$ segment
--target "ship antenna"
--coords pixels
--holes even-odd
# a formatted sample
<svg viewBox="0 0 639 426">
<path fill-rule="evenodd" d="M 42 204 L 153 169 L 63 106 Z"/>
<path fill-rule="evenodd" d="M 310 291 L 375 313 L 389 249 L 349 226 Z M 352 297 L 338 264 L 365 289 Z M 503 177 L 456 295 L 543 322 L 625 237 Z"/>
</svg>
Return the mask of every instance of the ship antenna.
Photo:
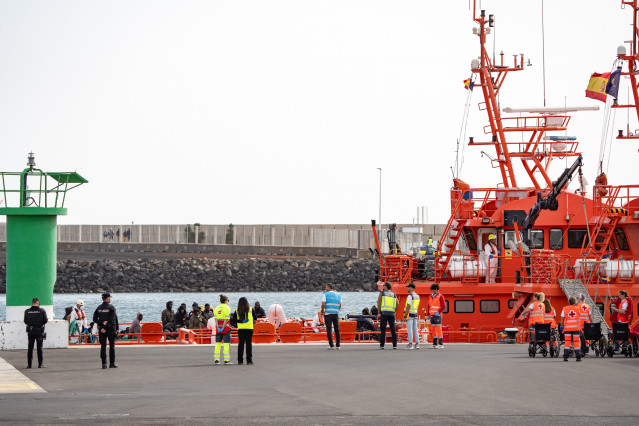
<svg viewBox="0 0 639 426">
<path fill-rule="evenodd" d="M 546 108 L 546 82 L 545 53 L 545 40 L 544 17 L 544 0 L 541 0 L 541 10 L 542 32 L 542 57 L 543 79 L 543 104 Z"/>
</svg>

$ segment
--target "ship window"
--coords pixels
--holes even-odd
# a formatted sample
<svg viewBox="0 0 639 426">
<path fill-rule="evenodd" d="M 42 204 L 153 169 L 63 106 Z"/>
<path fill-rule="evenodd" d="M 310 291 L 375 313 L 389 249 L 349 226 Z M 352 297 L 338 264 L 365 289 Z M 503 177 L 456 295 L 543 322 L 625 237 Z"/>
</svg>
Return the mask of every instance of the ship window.
<svg viewBox="0 0 639 426">
<path fill-rule="evenodd" d="M 504 244 L 505 242 L 505 247 L 507 247 L 509 241 L 513 241 L 513 243 L 516 243 L 515 231 L 509 230 L 511 231 L 505 231 L 505 239 Z M 524 239 L 523 238 L 523 235 L 521 229 L 519 232 L 520 236 L 520 240 Z"/>
<path fill-rule="evenodd" d="M 499 313 L 500 311 L 500 304 L 499 300 L 481 300 L 480 303 L 480 312 L 483 313 Z"/>
<path fill-rule="evenodd" d="M 445 300 L 445 308 L 443 312 L 444 313 L 448 313 L 449 311 L 449 301 L 447 300 Z"/>
<path fill-rule="evenodd" d="M 581 249 L 583 245 L 584 247 L 588 245 L 588 235 L 587 230 L 583 229 L 570 229 L 567 231 L 568 241 L 568 248 L 576 248 Z"/>
<path fill-rule="evenodd" d="M 513 309 L 513 306 L 514 308 L 516 301 L 517 303 L 517 299 L 512 299 L 508 300 L 508 307 L 509 309 Z"/>
<path fill-rule="evenodd" d="M 531 230 L 530 233 L 530 248 L 533 249 L 543 249 L 544 247 L 544 234 L 543 230 Z"/>
<path fill-rule="evenodd" d="M 550 229 L 549 234 L 549 248 L 552 250 L 558 250 L 563 248 L 563 231 L 560 229 Z"/>
<path fill-rule="evenodd" d="M 614 228 L 614 232 L 616 239 L 618 247 L 621 250 L 629 250 L 629 246 L 624 232 L 622 228 L 618 227 Z"/>
<path fill-rule="evenodd" d="M 596 307 L 598 308 L 602 315 L 604 315 L 604 304 L 600 302 L 598 302 L 597 304 L 596 302 Z"/>
<path fill-rule="evenodd" d="M 477 244 L 473 233 L 471 229 L 467 228 L 464 228 L 464 239 L 468 248 L 468 249 L 473 251 L 477 250 Z"/>
<path fill-rule="evenodd" d="M 455 303 L 455 313 L 473 313 L 474 311 L 474 301 L 472 300 L 456 300 Z"/>
</svg>

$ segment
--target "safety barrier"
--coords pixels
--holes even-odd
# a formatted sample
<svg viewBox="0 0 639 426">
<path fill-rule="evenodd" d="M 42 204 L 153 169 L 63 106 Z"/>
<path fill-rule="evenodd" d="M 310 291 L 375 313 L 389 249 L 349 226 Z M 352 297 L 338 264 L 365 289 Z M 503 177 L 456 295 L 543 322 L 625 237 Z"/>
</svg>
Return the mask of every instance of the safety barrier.
<svg viewBox="0 0 639 426">
<path fill-rule="evenodd" d="M 174 332 L 161 332 L 161 323 L 142 323 L 142 333 L 118 333 L 117 345 L 152 344 L 209 344 L 214 343 L 212 331 L 207 329 L 189 329 L 181 328 Z M 297 322 L 284 323 L 277 330 L 273 324 L 263 322 L 255 324 L 254 329 L 252 343 L 258 344 L 275 343 L 297 343 L 328 342 L 325 326 L 304 326 Z M 464 328 L 457 330 L 451 330 L 444 325 L 443 330 L 444 342 L 457 343 L 494 343 L 498 342 L 497 332 L 493 330 L 485 330 L 470 328 Z M 365 343 L 370 343 L 379 341 L 380 331 L 357 331 L 357 321 L 340 321 L 340 337 L 342 342 Z M 399 321 L 396 325 L 397 334 L 399 343 L 406 342 L 408 338 L 405 323 Z M 72 336 L 80 339 L 81 344 L 99 344 L 97 335 L 91 335 L 82 334 Z M 429 332 L 428 323 L 420 321 L 419 329 L 420 339 L 423 343 L 427 342 Z M 521 328 L 516 338 L 518 342 L 523 343 L 527 342 L 528 330 Z M 231 331 L 231 343 L 236 344 L 238 340 L 237 331 L 234 327 Z M 387 329 L 386 336 L 390 339 L 390 334 Z"/>
</svg>

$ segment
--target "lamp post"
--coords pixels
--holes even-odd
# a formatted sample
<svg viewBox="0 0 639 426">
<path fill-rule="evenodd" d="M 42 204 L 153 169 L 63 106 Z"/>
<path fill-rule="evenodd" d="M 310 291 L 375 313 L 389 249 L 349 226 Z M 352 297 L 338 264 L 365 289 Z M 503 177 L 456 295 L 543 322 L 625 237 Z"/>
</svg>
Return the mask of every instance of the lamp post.
<svg viewBox="0 0 639 426">
<path fill-rule="evenodd" d="M 379 223 L 379 239 L 381 244 L 382 238 L 382 223 L 381 218 L 382 198 L 382 170 L 381 168 L 377 168 L 379 171 Z"/>
</svg>

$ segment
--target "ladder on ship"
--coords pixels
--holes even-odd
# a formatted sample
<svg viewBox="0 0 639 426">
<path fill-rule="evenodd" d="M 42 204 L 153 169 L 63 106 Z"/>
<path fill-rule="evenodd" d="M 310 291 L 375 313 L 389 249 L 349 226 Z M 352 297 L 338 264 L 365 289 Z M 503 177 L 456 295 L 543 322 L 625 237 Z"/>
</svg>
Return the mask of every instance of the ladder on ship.
<svg viewBox="0 0 639 426">
<path fill-rule="evenodd" d="M 610 330 L 601 312 L 589 294 L 581 279 L 559 279 L 558 281 L 562 290 L 567 298 L 574 297 L 576 298 L 582 292 L 585 296 L 585 302 L 591 309 L 591 316 L 593 323 L 601 323 L 601 331 L 604 336 L 608 336 Z M 557 315 L 560 315 L 559 311 Z"/>
<path fill-rule="evenodd" d="M 590 246 L 591 248 L 591 253 L 596 254 L 597 260 L 601 260 L 604 254 L 608 251 L 609 245 L 616 247 L 616 239 L 613 239 L 615 228 L 622 216 L 628 212 L 624 209 L 619 209 L 614 206 L 620 191 L 620 187 L 613 187 L 600 208 L 600 213 L 592 229 Z M 584 252 L 586 247 L 586 239 L 582 245 L 582 252 Z"/>
<path fill-rule="evenodd" d="M 514 320 L 518 318 L 532 300 L 532 293 L 522 293 L 515 303 L 509 314 L 507 315 L 507 319 Z"/>
<path fill-rule="evenodd" d="M 451 217 L 438 244 L 437 251 L 438 257 L 435 263 L 435 280 L 438 281 L 442 279 L 445 274 L 453 253 L 462 234 L 464 225 L 468 219 L 454 218 L 452 214 Z"/>
</svg>

